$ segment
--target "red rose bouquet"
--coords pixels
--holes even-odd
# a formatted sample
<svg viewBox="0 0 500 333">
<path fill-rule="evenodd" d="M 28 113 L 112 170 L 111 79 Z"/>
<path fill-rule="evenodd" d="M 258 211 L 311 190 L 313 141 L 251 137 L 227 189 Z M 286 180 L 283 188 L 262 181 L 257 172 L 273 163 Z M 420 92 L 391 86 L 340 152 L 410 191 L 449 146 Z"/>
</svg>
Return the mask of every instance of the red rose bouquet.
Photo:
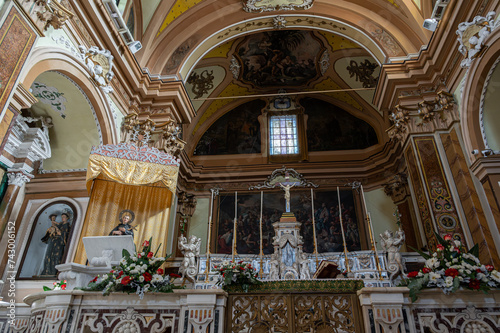
<svg viewBox="0 0 500 333">
<path fill-rule="evenodd" d="M 83 290 L 92 291 L 103 291 L 103 295 L 108 295 L 112 292 L 120 291 L 129 293 L 136 292 L 142 300 L 145 292 L 171 292 L 174 287 L 169 276 L 164 274 L 164 270 L 160 268 L 167 259 L 163 257 L 156 257 L 159 247 L 154 254 L 151 250 L 151 239 L 148 241 L 144 241 L 142 245 L 142 250 L 131 255 L 127 250 L 123 250 L 122 257 L 119 266 L 114 267 L 109 273 L 94 278 Z"/>
<path fill-rule="evenodd" d="M 45 291 L 60 290 L 65 290 L 67 286 L 67 281 L 65 280 L 61 280 L 63 281 L 58 281 L 53 283 L 53 288 L 47 287 L 48 286 L 43 286 L 43 290 Z"/>
<path fill-rule="evenodd" d="M 420 271 L 408 272 L 407 279 L 403 281 L 401 285 L 407 286 L 410 290 L 410 296 L 413 302 L 417 299 L 417 294 L 421 289 L 439 287 L 446 294 L 456 291 L 460 286 L 472 290 L 481 290 L 486 292 L 491 288 L 500 287 L 500 273 L 494 269 L 492 265 L 482 265 L 478 259 L 479 249 L 477 244 L 466 253 L 461 242 L 453 239 L 451 235 L 447 235 L 443 238 L 436 234 L 439 243 L 434 253 L 428 254 L 418 251 L 426 260 L 424 268 Z"/>
<path fill-rule="evenodd" d="M 250 285 L 259 284 L 263 283 L 257 279 L 258 274 L 255 269 L 251 264 L 247 264 L 240 261 L 237 263 L 229 262 L 225 261 L 222 266 L 214 266 L 220 276 L 217 284 L 222 286 L 222 289 L 232 285 L 237 285 L 241 286 L 244 291 L 248 292 Z"/>
</svg>

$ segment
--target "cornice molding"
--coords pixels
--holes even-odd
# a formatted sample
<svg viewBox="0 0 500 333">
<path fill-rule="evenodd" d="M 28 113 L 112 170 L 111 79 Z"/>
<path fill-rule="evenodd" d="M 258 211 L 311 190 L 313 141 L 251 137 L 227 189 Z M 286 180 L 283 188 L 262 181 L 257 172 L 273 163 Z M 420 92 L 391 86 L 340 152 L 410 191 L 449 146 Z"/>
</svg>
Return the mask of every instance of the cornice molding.
<svg viewBox="0 0 500 333">
<path fill-rule="evenodd" d="M 398 99 L 403 96 L 405 91 L 424 90 L 428 87 L 444 86 L 449 91 L 454 91 L 465 71 L 460 65 L 460 61 L 463 57 L 458 50 L 455 29 L 460 23 L 473 19 L 480 7 L 480 3 L 473 1 L 464 2 L 451 0 L 445 13 L 426 50 L 422 51 L 417 59 L 395 64 L 387 64 L 383 66 L 380 73 L 378 86 L 374 99 L 374 104 L 381 110 L 392 109 L 399 103 Z"/>
<path fill-rule="evenodd" d="M 182 82 L 178 80 L 171 80 L 167 81 L 151 76 L 141 68 L 135 58 L 118 33 L 101 0 L 85 2 L 74 4 L 75 0 L 70 0 L 76 14 L 81 21 L 88 20 L 94 29 L 89 31 L 90 37 L 94 40 L 97 47 L 109 50 L 113 59 L 115 79 L 110 82 L 115 91 L 114 96 L 123 101 L 122 105 L 135 103 L 142 106 L 149 106 L 168 110 L 178 123 L 190 123 L 195 116 L 195 111 Z M 98 36 L 97 31 L 101 32 Z"/>
<path fill-rule="evenodd" d="M 401 162 L 402 146 L 392 141 L 382 147 L 382 149 L 366 157 L 351 161 L 339 160 L 332 164 L 331 159 L 320 162 L 287 163 L 285 167 L 294 169 L 302 174 L 310 181 L 322 187 L 341 186 L 354 180 L 362 180 L 365 187 L 370 188 L 378 187 L 387 182 L 386 174 L 389 170 L 391 175 L 397 170 Z M 231 156 L 232 167 L 227 167 L 228 160 L 227 156 L 224 165 L 209 165 L 207 157 L 203 156 L 204 160 L 203 167 L 190 160 L 184 150 L 180 155 L 180 168 L 178 184 L 179 189 L 191 192 L 204 192 L 217 185 L 221 186 L 226 190 L 238 190 L 245 191 L 250 187 L 262 183 L 280 164 L 258 163 L 250 164 L 248 155 Z"/>
</svg>

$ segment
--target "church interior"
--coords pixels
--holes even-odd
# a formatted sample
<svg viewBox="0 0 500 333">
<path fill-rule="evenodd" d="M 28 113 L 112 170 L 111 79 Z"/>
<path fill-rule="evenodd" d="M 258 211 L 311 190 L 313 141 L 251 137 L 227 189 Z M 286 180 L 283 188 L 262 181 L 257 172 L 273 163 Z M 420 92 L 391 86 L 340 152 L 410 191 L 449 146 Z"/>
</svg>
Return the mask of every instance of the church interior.
<svg viewBox="0 0 500 333">
<path fill-rule="evenodd" d="M 388 333 L 500 332 L 500 201 L 500 116 L 497 109 L 497 76 L 500 87 L 500 0 L 93 0 L 0 0 L 0 333 L 58 332 L 355 332 Z M 113 266 L 141 247 L 152 250 L 142 256 L 155 257 L 173 290 L 148 292 L 141 283 L 131 294 L 91 290 Z M 223 267 L 237 262 L 254 271 L 259 281 L 246 292 L 223 284 Z M 452 272 L 459 258 L 478 260 L 471 270 L 476 280 Z M 452 252 L 440 282 L 433 282 L 432 261 Z M 121 271 L 117 285 L 126 285 Z M 412 288 L 421 288 L 416 301 Z"/>
</svg>

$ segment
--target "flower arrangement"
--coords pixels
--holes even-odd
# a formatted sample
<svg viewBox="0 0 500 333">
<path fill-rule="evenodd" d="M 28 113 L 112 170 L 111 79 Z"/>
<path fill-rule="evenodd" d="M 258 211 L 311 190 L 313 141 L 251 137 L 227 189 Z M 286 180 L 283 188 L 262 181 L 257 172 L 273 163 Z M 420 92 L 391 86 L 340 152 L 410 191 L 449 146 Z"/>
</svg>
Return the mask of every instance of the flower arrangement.
<svg viewBox="0 0 500 333">
<path fill-rule="evenodd" d="M 229 262 L 225 261 L 220 267 L 216 265 L 214 267 L 220 275 L 217 285 L 221 285 L 224 289 L 232 285 L 242 286 L 241 287 L 246 293 L 251 285 L 263 284 L 257 278 L 258 274 L 255 269 L 250 263 L 246 264 L 241 261 L 237 263 Z"/>
<path fill-rule="evenodd" d="M 61 280 L 63 281 L 54 282 L 53 284 L 53 288 L 47 287 L 48 286 L 43 286 L 43 290 L 45 291 L 60 290 L 65 290 L 67 286 L 67 281 L 65 280 Z"/>
<path fill-rule="evenodd" d="M 172 283 L 174 276 L 165 275 L 164 271 L 161 267 L 167 258 L 155 256 L 158 251 L 159 246 L 155 253 L 151 252 L 151 239 L 148 241 L 144 241 L 140 252 L 131 255 L 127 250 L 123 250 L 122 257 L 119 266 L 114 267 L 109 273 L 100 276 L 96 276 L 93 280 L 91 280 L 87 287 L 82 289 L 86 291 L 103 291 L 103 295 L 108 295 L 112 292 L 120 291 L 129 293 L 136 292 L 142 300 L 145 292 L 171 292 L 175 288 Z"/>
<path fill-rule="evenodd" d="M 453 239 L 451 235 L 445 235 L 444 238 L 436 234 L 439 243 L 436 252 L 432 253 L 431 255 L 418 251 L 426 260 L 424 268 L 419 271 L 414 271 L 407 274 L 408 279 L 403 281 L 401 285 L 406 285 L 410 290 L 410 296 L 413 302 L 418 298 L 417 294 L 421 289 L 439 287 L 446 294 L 456 291 L 460 286 L 470 290 L 481 290 L 486 293 L 490 288 L 500 287 L 500 273 L 494 269 L 492 265 L 482 265 L 478 259 L 479 249 L 477 244 L 466 253 L 460 241 Z"/>
</svg>

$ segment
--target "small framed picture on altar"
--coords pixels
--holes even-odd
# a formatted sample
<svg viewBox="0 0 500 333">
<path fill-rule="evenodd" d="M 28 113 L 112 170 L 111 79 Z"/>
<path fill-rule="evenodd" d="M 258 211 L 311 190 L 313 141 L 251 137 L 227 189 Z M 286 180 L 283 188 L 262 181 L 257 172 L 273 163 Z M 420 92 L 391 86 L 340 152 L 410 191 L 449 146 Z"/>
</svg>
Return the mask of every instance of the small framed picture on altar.
<svg viewBox="0 0 500 333">
<path fill-rule="evenodd" d="M 49 204 L 39 211 L 32 224 L 26 248 L 23 254 L 17 279 L 53 279 L 57 277 L 58 272 L 55 266 L 65 262 L 73 229 L 77 211 L 72 203 L 65 201 L 58 201 Z"/>
</svg>

